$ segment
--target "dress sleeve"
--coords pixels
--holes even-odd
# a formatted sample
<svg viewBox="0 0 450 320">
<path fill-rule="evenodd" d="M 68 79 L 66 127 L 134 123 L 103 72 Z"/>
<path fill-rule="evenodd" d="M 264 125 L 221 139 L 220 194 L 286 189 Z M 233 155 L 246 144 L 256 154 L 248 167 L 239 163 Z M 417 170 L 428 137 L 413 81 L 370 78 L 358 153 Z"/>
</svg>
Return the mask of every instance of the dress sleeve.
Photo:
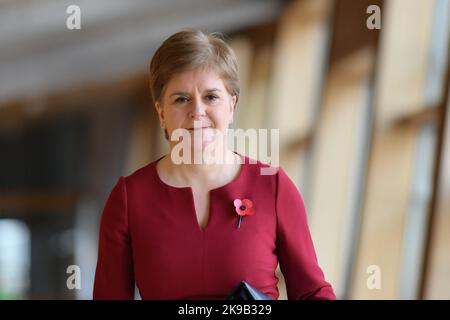
<svg viewBox="0 0 450 320">
<path fill-rule="evenodd" d="M 299 192 L 294 184 L 286 174 L 283 169 L 279 168 L 277 175 L 276 208 L 277 216 L 277 233 L 276 248 L 281 271 L 285 277 L 288 299 L 292 300 L 309 299 L 337 299 L 330 284 L 325 281 L 323 272 L 318 263 L 307 220 L 306 212 L 303 200 Z"/>
<path fill-rule="evenodd" d="M 134 299 L 134 278 L 131 248 L 131 242 L 128 225 L 128 215 L 126 185 L 124 177 L 120 177 L 109 196 L 104 208 L 101 219 L 100 226 L 98 256 L 93 293 L 93 299 Z"/>
</svg>

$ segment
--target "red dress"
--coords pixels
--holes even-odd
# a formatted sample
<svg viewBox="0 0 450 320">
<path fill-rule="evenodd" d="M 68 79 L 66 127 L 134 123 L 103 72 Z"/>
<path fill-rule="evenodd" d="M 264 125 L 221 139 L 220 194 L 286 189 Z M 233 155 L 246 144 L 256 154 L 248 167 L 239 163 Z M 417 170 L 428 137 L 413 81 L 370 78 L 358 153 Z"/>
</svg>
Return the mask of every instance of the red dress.
<svg viewBox="0 0 450 320">
<path fill-rule="evenodd" d="M 98 256 L 93 295 L 93 299 L 134 299 L 135 282 L 142 299 L 224 299 L 243 279 L 273 299 L 278 299 L 276 270 L 278 261 L 286 282 L 288 299 L 336 299 L 331 285 L 325 281 L 323 273 L 318 264 L 309 229 L 303 200 L 297 188 L 281 168 L 274 175 L 260 175 L 261 169 L 268 166 L 260 162 L 244 156 L 245 162 L 241 167 L 238 177 L 228 184 L 210 191 L 210 214 L 206 228 L 202 231 L 197 220 L 191 187 L 174 187 L 162 182 L 156 170 L 156 164 L 162 157 L 126 177 L 120 177 L 107 200 L 101 219 Z M 237 226 L 238 219 L 233 200 L 248 198 L 253 202 L 254 214 L 243 218 L 239 230 Z"/>
</svg>

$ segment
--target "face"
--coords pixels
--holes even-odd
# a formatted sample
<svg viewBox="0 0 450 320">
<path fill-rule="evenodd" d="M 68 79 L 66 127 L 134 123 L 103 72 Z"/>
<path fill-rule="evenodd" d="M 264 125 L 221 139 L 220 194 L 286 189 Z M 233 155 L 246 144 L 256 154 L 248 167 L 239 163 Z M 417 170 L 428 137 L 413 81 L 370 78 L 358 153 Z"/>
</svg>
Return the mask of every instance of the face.
<svg viewBox="0 0 450 320">
<path fill-rule="evenodd" d="M 175 129 L 181 128 L 187 129 L 193 142 L 194 149 L 198 148 L 203 149 L 211 143 L 216 142 L 217 130 L 220 130 L 224 137 L 229 124 L 233 122 L 233 117 L 236 101 L 236 97 L 229 94 L 225 87 L 224 83 L 214 70 L 206 70 L 196 69 L 183 72 L 173 76 L 167 85 L 164 93 L 160 101 L 155 104 L 159 116 L 161 127 L 167 129 L 170 138 Z M 177 141 L 169 141 L 172 147 L 178 143 Z"/>
</svg>

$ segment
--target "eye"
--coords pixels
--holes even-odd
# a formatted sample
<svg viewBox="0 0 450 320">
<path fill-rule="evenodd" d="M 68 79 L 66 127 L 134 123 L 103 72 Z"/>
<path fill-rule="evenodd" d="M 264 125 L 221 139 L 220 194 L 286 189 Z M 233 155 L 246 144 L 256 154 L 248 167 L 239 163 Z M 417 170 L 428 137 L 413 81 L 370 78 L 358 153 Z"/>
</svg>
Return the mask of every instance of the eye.
<svg viewBox="0 0 450 320">
<path fill-rule="evenodd" d="M 219 99 L 220 98 L 216 95 L 212 94 L 208 94 L 206 97 L 206 100 L 211 101 L 215 101 Z"/>
<path fill-rule="evenodd" d="M 175 103 L 179 104 L 183 104 L 188 102 L 189 100 L 188 98 L 184 97 L 178 97 L 175 101 Z"/>
</svg>

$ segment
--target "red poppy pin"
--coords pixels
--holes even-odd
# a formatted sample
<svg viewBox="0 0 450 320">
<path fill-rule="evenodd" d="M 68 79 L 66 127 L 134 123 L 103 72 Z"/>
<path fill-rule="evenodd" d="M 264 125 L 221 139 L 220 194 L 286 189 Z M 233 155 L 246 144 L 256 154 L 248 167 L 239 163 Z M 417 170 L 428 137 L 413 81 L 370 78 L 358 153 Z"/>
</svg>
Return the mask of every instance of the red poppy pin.
<svg viewBox="0 0 450 320">
<path fill-rule="evenodd" d="M 246 216 L 253 215 L 254 213 L 253 204 L 251 200 L 247 199 L 235 199 L 233 203 L 234 203 L 236 213 L 240 216 L 239 217 L 237 228 L 240 228 L 241 222 L 243 217 Z"/>
</svg>

